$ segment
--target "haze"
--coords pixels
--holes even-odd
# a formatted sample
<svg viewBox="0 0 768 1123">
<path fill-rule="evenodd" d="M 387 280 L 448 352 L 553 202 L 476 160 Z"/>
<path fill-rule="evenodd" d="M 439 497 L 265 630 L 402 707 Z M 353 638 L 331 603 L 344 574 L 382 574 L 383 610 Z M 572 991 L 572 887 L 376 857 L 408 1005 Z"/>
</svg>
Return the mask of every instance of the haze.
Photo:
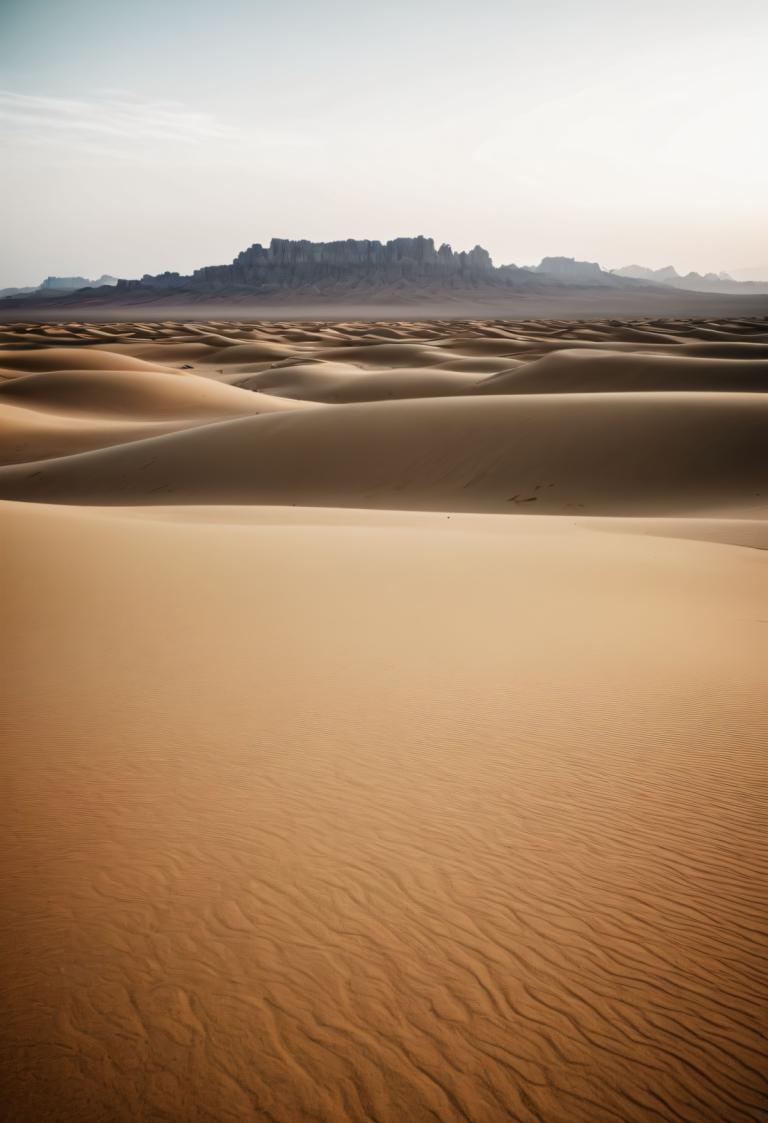
<svg viewBox="0 0 768 1123">
<path fill-rule="evenodd" d="M 224 262 L 250 243 L 279 236 L 321 239 L 429 234 L 464 249 L 480 241 L 499 263 L 527 264 L 549 254 L 567 254 L 613 267 L 637 261 L 653 267 L 673 263 L 681 270 L 759 269 L 768 259 L 768 156 L 762 137 L 768 98 L 768 75 L 764 63 L 768 8 L 762 0 L 620 3 L 613 0 L 451 3 L 446 0 L 367 6 L 341 0 L 275 3 L 229 0 L 213 5 L 184 0 L 116 2 L 5 0 L 0 11 L 0 122 L 6 169 L 0 191 L 4 220 L 0 252 L 0 285 L 37 284 L 46 274 L 131 275 Z"/>
</svg>

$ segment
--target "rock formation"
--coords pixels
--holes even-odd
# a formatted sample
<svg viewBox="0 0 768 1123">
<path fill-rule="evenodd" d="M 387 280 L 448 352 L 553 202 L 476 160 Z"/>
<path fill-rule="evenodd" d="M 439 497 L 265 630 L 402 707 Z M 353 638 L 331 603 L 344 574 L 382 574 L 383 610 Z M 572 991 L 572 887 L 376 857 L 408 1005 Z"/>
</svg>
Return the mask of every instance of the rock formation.
<svg viewBox="0 0 768 1123">
<path fill-rule="evenodd" d="M 495 267 L 487 251 L 478 245 L 468 251 L 455 252 L 448 243 L 437 246 L 432 238 L 419 236 L 381 241 L 364 239 L 317 242 L 274 238 L 267 246 L 257 243 L 238 254 L 230 264 L 202 267 L 187 275 L 172 271 L 128 280 L 105 277 L 90 282 L 82 278 L 49 278 L 36 292 L 8 295 L 1 302 L 4 315 L 17 315 L 28 309 L 76 308 L 82 310 L 136 305 L 196 308 L 207 304 L 236 307 L 282 306 L 403 307 L 416 305 L 454 309 L 495 305 L 504 309 L 512 298 L 542 297 L 571 302 L 605 301 L 608 288 L 615 291 L 617 307 L 643 307 L 666 298 L 671 282 L 606 272 L 597 264 L 564 257 L 545 257 L 538 266 L 520 267 L 511 264 Z M 733 285 L 741 294 L 759 291 L 758 286 L 719 280 L 721 286 Z M 670 268 L 661 272 L 676 276 L 675 288 L 692 288 Z"/>
<path fill-rule="evenodd" d="M 103 275 L 94 281 L 80 276 L 66 277 L 48 276 L 39 287 L 40 291 L 54 290 L 59 291 L 75 291 L 82 288 L 96 288 L 104 286 L 115 286 L 118 279 L 108 275 Z"/>
<path fill-rule="evenodd" d="M 570 257 L 544 257 L 538 266 L 532 267 L 531 271 L 540 274 L 544 274 L 565 284 L 590 285 L 602 286 L 616 284 L 613 275 L 604 272 L 596 262 L 579 261 Z"/>
<path fill-rule="evenodd" d="M 140 281 L 118 281 L 118 289 L 152 288 L 215 291 L 245 288 L 259 290 L 278 288 L 294 289 L 323 284 L 364 282 L 389 283 L 400 280 L 446 280 L 451 277 L 466 281 L 487 278 L 495 272 L 492 261 L 486 250 L 477 245 L 469 252 L 455 252 L 445 243 L 436 250 L 433 238 L 398 238 L 383 244 L 378 241 L 349 239 L 341 241 L 315 243 L 307 240 L 272 239 L 268 247 L 256 244 L 238 254 L 230 265 L 202 267 L 189 276 L 168 272 L 156 276 L 144 275 Z"/>
</svg>

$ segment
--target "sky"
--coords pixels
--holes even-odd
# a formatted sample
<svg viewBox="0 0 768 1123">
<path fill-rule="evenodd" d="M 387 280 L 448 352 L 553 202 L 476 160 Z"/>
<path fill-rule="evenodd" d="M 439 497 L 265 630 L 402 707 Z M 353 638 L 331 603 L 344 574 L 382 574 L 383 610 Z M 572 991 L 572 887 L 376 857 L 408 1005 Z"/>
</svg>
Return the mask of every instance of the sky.
<svg viewBox="0 0 768 1123">
<path fill-rule="evenodd" d="M 632 263 L 700 271 L 768 268 L 768 65 L 768 0 L 221 0 L 0 0 L 0 286 L 37 284 L 46 275 L 131 276 L 229 262 L 241 249 L 274 236 L 320 240 L 428 235 L 459 250 L 484 245 L 497 263 L 534 264 L 544 255 L 569 255 L 611 268 Z"/>
</svg>

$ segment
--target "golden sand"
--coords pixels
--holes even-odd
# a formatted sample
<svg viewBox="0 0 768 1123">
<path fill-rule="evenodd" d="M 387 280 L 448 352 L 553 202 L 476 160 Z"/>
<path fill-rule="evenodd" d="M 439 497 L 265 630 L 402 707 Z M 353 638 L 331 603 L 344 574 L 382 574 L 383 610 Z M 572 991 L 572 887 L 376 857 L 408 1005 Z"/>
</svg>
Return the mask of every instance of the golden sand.
<svg viewBox="0 0 768 1123">
<path fill-rule="evenodd" d="M 2 1090 L 11 1121 L 328 1121 L 519 1123 L 756 1122 L 766 1110 L 766 790 L 768 607 L 766 544 L 768 331 L 764 322 L 494 323 L 19 325 L 6 329 L 0 361 L 2 561 L 4 774 Z"/>
</svg>

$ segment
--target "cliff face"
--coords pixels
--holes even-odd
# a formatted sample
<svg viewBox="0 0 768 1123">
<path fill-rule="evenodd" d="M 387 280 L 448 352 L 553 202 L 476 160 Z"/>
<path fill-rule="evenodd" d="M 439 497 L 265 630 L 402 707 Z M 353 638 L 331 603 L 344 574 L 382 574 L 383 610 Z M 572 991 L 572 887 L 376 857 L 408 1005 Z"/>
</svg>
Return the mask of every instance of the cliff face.
<svg viewBox="0 0 768 1123">
<path fill-rule="evenodd" d="M 572 258 L 562 257 L 544 257 L 539 265 L 535 267 L 532 271 L 539 274 L 544 274 L 564 284 L 591 286 L 610 286 L 619 283 L 613 274 L 605 273 L 597 263 L 576 260 Z"/>
<path fill-rule="evenodd" d="M 58 291 L 75 291 L 82 288 L 95 288 L 103 286 L 113 286 L 117 284 L 117 278 L 103 274 L 100 278 L 93 280 L 78 276 L 72 277 L 63 277 L 49 276 L 40 284 L 39 289 L 43 291 L 53 290 Z"/>
<path fill-rule="evenodd" d="M 230 265 L 204 267 L 187 276 L 171 273 L 142 277 L 140 281 L 118 281 L 121 290 L 145 287 L 219 291 L 232 288 L 300 288 L 328 282 L 389 283 L 401 280 L 487 280 L 495 272 L 489 253 L 478 245 L 468 252 L 455 253 L 447 243 L 436 249 L 433 239 L 419 236 L 414 238 L 398 238 L 383 244 L 378 241 L 352 239 L 325 243 L 316 243 L 305 240 L 272 239 L 268 248 L 257 243 L 239 254 Z"/>
<path fill-rule="evenodd" d="M 268 250 L 257 244 L 238 255 L 233 265 L 245 268 L 264 266 L 283 268 L 296 268 L 302 266 L 324 266 L 348 268 L 367 268 L 403 270 L 418 272 L 437 270 L 458 271 L 465 269 L 493 269 L 492 262 L 487 252 L 478 246 L 468 253 L 454 253 L 449 245 L 443 244 L 436 251 L 433 239 L 421 236 L 413 238 L 398 238 L 383 244 L 377 241 L 351 239 L 326 243 L 315 243 L 305 240 L 272 239 Z"/>
</svg>

